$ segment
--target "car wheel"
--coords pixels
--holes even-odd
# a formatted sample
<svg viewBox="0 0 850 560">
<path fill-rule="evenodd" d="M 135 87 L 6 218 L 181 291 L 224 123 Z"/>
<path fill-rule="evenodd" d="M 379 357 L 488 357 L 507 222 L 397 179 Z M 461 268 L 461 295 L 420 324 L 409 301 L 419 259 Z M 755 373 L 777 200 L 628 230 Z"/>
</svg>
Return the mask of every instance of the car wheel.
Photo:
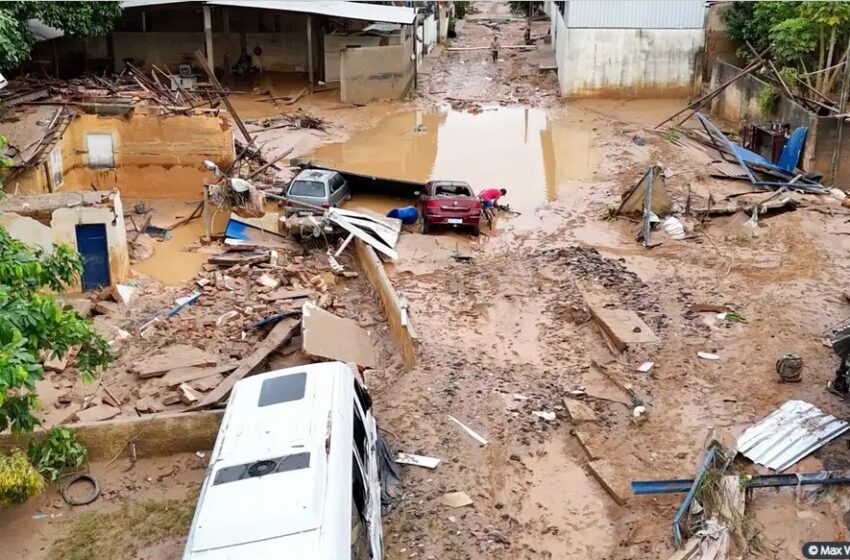
<svg viewBox="0 0 850 560">
<path fill-rule="evenodd" d="M 480 236 L 481 230 L 480 224 L 478 224 L 472 227 L 472 235 L 476 237 Z"/>
<path fill-rule="evenodd" d="M 422 224 L 422 229 L 421 227 L 422 234 L 427 234 L 431 231 L 431 227 L 425 219 L 423 219 Z"/>
</svg>

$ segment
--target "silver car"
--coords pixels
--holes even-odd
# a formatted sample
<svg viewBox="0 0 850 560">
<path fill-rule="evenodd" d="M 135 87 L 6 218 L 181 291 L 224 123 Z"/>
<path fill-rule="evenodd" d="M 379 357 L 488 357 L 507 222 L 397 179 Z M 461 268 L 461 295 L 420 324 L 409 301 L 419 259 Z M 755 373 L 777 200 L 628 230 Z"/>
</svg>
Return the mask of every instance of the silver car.
<svg viewBox="0 0 850 560">
<path fill-rule="evenodd" d="M 335 171 L 320 169 L 304 169 L 291 182 L 287 190 L 285 210 L 285 215 L 319 213 L 319 208 L 324 209 L 338 206 L 351 198 L 350 187 L 343 177 Z M 299 205 L 297 202 L 304 203 L 309 206 Z"/>
</svg>

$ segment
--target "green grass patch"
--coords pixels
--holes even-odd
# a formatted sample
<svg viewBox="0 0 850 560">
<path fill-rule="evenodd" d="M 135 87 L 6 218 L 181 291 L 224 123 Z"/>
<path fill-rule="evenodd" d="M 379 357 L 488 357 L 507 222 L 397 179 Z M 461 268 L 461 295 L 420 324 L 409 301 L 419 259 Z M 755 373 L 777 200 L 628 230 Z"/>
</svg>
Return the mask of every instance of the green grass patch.
<svg viewBox="0 0 850 560">
<path fill-rule="evenodd" d="M 187 535 L 196 503 L 197 493 L 192 492 L 184 500 L 146 501 L 126 504 L 120 510 L 111 512 L 89 512 L 78 515 L 64 525 L 63 536 L 52 545 L 47 556 L 48 560 L 131 560 L 137 557 L 138 551 L 169 537 Z"/>
</svg>

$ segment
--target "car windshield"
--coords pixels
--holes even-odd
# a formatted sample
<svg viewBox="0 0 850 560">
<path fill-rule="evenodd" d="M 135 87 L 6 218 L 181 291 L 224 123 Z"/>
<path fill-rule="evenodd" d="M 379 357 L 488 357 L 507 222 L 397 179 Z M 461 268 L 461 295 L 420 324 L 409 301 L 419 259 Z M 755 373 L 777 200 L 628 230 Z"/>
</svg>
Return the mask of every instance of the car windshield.
<svg viewBox="0 0 850 560">
<path fill-rule="evenodd" d="M 472 192 L 468 186 L 464 184 L 437 184 L 434 188 L 434 196 L 472 196 Z"/>
<path fill-rule="evenodd" d="M 300 196 L 320 198 L 325 197 L 325 187 L 322 182 L 314 181 L 296 180 L 291 185 L 288 194 L 291 196 Z"/>
</svg>

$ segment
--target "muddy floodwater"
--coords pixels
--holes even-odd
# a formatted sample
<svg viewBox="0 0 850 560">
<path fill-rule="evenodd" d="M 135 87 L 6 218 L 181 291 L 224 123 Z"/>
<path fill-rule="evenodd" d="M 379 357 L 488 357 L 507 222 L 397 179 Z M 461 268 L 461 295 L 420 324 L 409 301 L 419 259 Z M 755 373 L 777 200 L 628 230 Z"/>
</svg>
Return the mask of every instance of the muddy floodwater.
<svg viewBox="0 0 850 560">
<path fill-rule="evenodd" d="M 402 112 L 386 118 L 375 127 L 354 134 L 350 140 L 321 147 L 308 156 L 313 160 L 352 172 L 410 180 L 450 179 L 467 181 L 476 192 L 491 187 L 507 189 L 509 206 L 525 215 L 567 193 L 570 182 L 594 180 L 600 156 L 594 144 L 595 132 L 590 118 L 551 117 L 546 111 L 532 108 L 488 108 L 477 114 L 440 107 L 432 110 Z M 361 198 L 356 194 L 351 206 L 367 206 L 382 211 L 408 201 L 370 196 Z"/>
</svg>

